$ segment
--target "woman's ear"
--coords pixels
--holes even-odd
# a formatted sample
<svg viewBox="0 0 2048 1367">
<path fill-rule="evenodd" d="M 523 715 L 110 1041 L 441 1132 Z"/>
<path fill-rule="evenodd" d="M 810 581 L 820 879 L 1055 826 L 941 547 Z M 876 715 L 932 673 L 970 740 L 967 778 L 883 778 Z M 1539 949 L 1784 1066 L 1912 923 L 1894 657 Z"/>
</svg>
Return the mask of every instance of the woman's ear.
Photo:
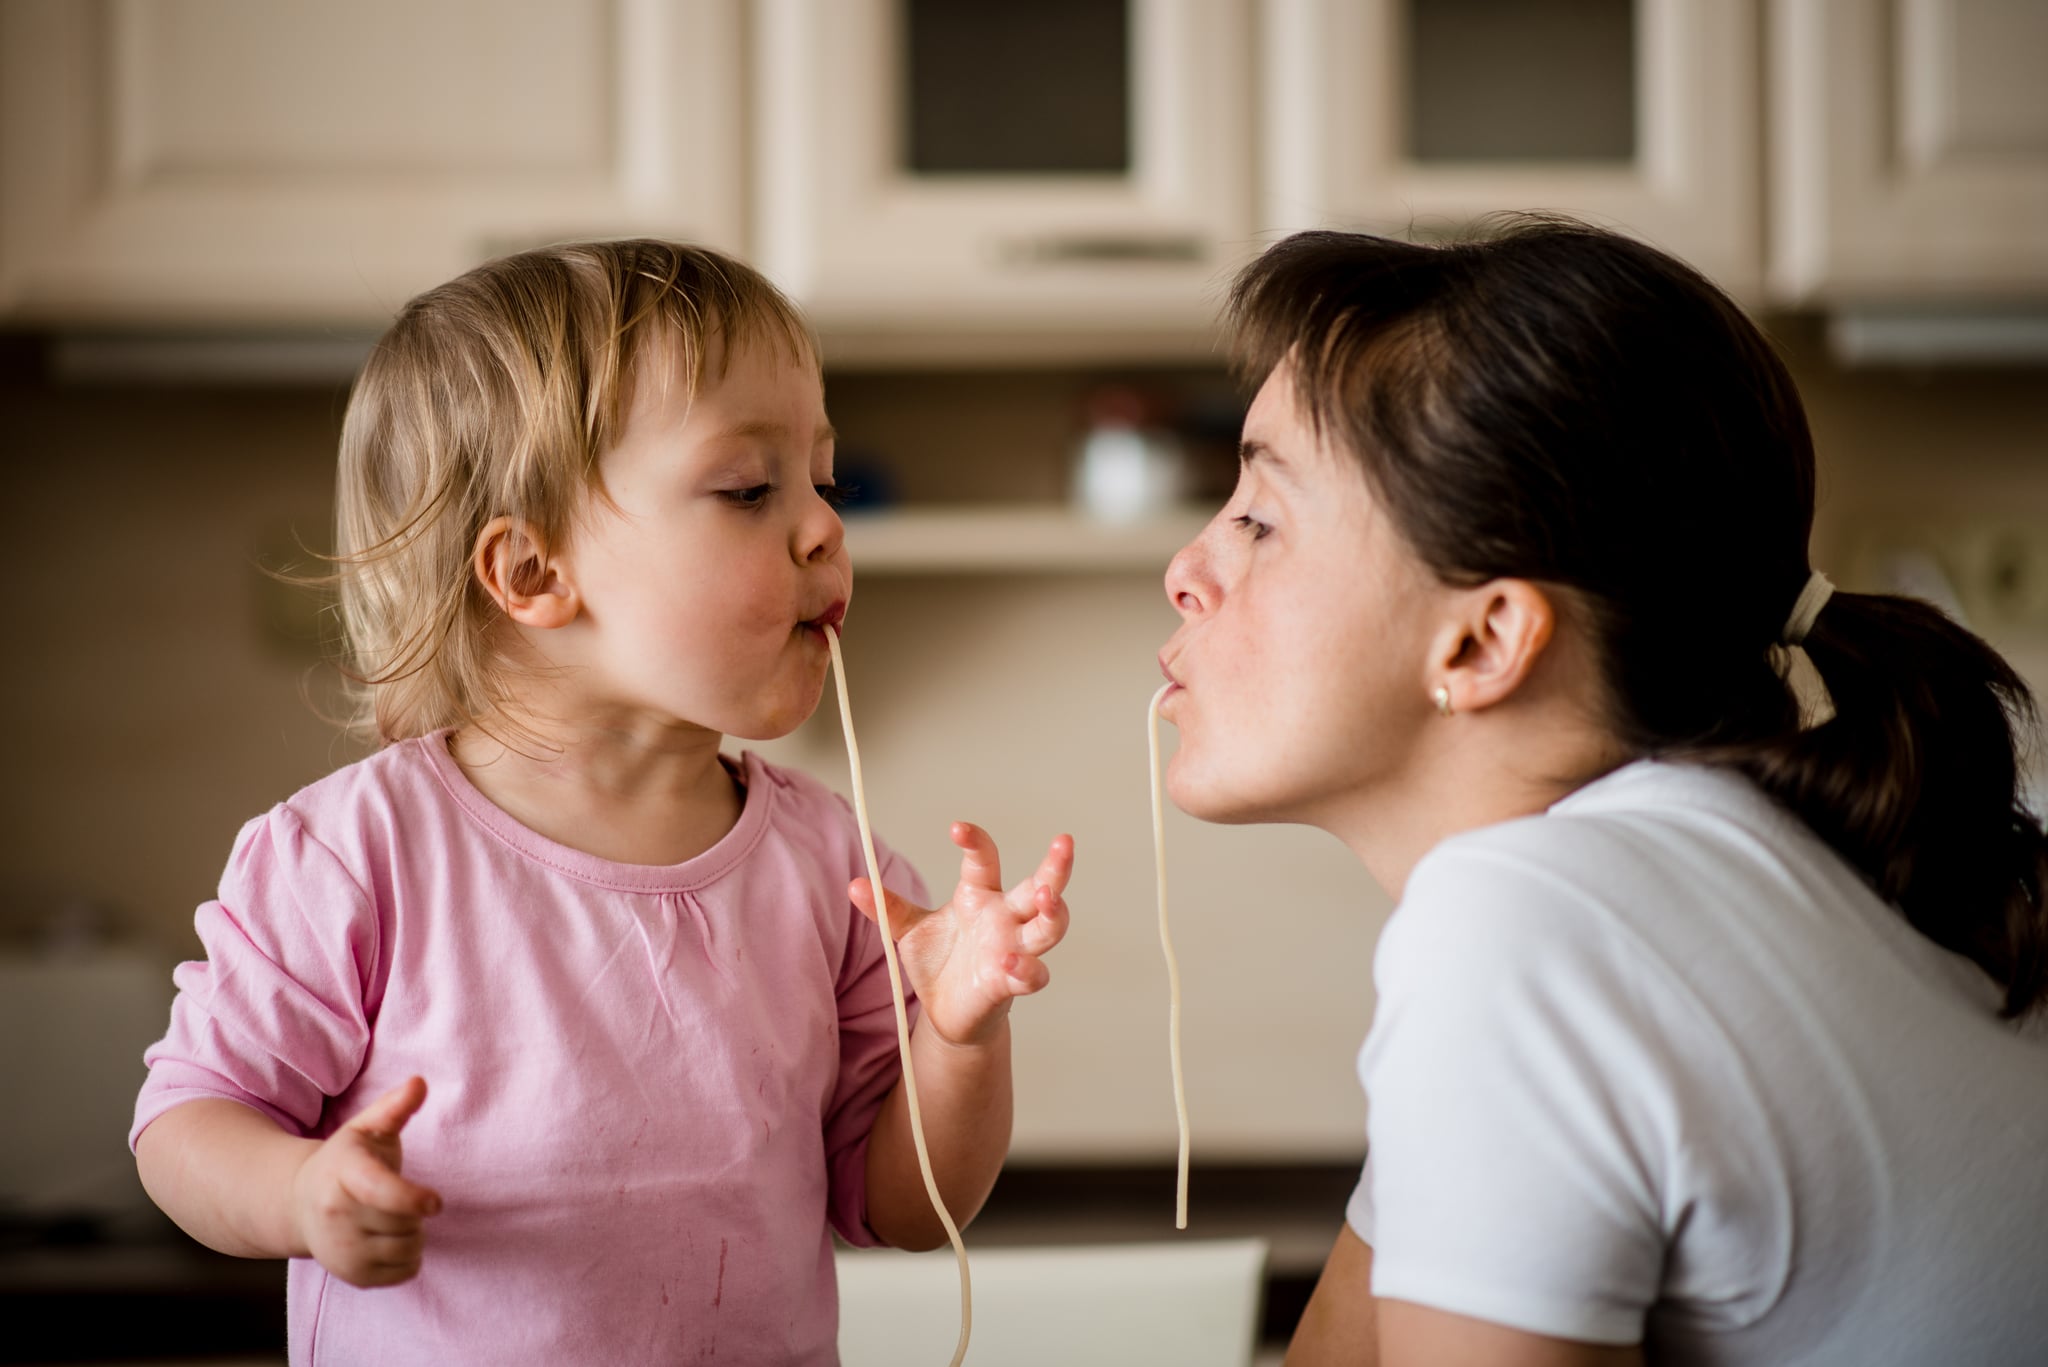
<svg viewBox="0 0 2048 1367">
<path fill-rule="evenodd" d="M 581 603 L 567 573 L 567 565 L 550 557 L 546 545 L 531 524 L 501 515 L 487 523 L 478 534 L 473 555 L 473 570 L 480 584 L 511 620 L 530 627 L 549 629 L 566 625 L 576 617 Z"/>
<path fill-rule="evenodd" d="M 1498 704 L 1513 695 L 1527 681 L 1552 638 L 1556 625 L 1556 611 L 1547 593 L 1525 580 L 1502 579 L 1491 581 L 1461 595 L 1461 611 L 1450 627 L 1439 636 L 1428 690 L 1446 708 L 1438 689 L 1449 689 L 1448 712 L 1474 711 Z"/>
</svg>

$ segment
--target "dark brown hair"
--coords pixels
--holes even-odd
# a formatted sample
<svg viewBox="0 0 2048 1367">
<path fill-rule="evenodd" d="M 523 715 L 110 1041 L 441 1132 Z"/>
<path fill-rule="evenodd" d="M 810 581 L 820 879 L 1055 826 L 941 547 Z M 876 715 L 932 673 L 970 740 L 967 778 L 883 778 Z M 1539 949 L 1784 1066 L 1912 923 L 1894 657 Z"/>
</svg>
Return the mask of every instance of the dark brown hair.
<svg viewBox="0 0 2048 1367">
<path fill-rule="evenodd" d="M 2017 1018 L 2048 999 L 2048 837 L 2019 800 L 2020 738 L 2036 719 L 2027 686 L 1990 646 L 1930 605 L 1894 595 L 1836 592 L 1803 642 L 1833 701 L 1834 717 L 1807 729 L 1773 649 L 1807 577 L 1815 478 L 1811 436 L 1793 381 L 1768 341 L 1733 302 L 1697 272 L 1645 244 L 1565 219 L 1520 216 L 1494 221 L 1475 239 L 1432 247 L 1337 231 L 1298 233 L 1269 249 L 1237 278 L 1228 304 L 1241 370 L 1256 381 L 1287 359 L 1310 419 L 1351 451 L 1415 552 L 1447 584 L 1515 578 L 1557 586 L 1585 624 L 1604 673 L 1610 727 L 1631 753 L 1720 764 L 1743 772 L 1807 822 L 1927 937 L 1979 963 L 2004 989 L 2004 1014 Z"/>
</svg>

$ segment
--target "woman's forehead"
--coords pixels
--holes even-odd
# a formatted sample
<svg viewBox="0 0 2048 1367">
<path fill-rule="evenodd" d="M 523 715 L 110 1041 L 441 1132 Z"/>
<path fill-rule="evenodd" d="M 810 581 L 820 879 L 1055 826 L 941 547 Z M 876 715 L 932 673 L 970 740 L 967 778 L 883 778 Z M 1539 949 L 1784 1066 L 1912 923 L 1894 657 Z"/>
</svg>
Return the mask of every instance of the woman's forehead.
<svg viewBox="0 0 2048 1367">
<path fill-rule="evenodd" d="M 1271 373 L 1247 412 L 1240 441 L 1240 461 L 1245 471 L 1256 469 L 1278 482 L 1298 486 L 1326 487 L 1332 480 L 1363 485 L 1361 464 L 1328 423 L 1318 424 L 1300 395 L 1295 378 L 1283 364 Z"/>
</svg>

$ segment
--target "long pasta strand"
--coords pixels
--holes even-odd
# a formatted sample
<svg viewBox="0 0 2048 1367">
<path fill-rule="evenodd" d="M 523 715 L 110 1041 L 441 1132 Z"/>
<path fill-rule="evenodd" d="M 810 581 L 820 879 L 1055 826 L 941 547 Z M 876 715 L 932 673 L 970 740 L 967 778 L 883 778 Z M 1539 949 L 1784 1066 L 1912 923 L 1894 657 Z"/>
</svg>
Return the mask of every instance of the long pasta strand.
<svg viewBox="0 0 2048 1367">
<path fill-rule="evenodd" d="M 884 890 L 870 824 L 840 642 L 836 630 L 828 624 L 824 628 L 830 651 L 848 757 L 857 819 L 869 879 L 877 905 L 879 928 L 888 972 L 915 1151 L 927 1194 L 947 1234 L 959 1264 L 961 1300 L 961 1329 L 951 1367 L 959 1367 L 965 1358 L 971 1333 L 972 1309 L 970 1270 L 963 1240 L 936 1184 L 927 1149 L 912 1062 L 910 1033 L 897 953 L 889 922 Z"/>
<path fill-rule="evenodd" d="M 1160 938 L 1167 968 L 1170 995 L 1169 1022 L 1170 1054 L 1179 1133 L 1176 1210 L 1176 1229 L 1186 1229 L 1189 1175 L 1190 1130 L 1183 1072 L 1180 1028 L 1181 996 L 1179 973 L 1168 927 L 1163 780 L 1160 753 L 1160 703 L 1173 685 L 1169 681 L 1152 696 L 1148 714 L 1148 734 L 1151 770 L 1151 794 Z"/>
</svg>

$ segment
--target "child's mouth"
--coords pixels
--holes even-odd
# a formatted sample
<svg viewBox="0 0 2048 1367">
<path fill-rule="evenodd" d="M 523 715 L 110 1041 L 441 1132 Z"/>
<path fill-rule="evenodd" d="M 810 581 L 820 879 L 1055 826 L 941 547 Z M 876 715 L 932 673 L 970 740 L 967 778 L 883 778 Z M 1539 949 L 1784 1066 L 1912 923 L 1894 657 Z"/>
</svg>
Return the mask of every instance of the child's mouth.
<svg viewBox="0 0 2048 1367">
<path fill-rule="evenodd" d="M 846 611 L 846 602 L 837 600 L 816 616 L 799 623 L 803 629 L 817 634 L 822 638 L 825 628 L 829 626 L 836 632 L 841 630 Z"/>
</svg>

